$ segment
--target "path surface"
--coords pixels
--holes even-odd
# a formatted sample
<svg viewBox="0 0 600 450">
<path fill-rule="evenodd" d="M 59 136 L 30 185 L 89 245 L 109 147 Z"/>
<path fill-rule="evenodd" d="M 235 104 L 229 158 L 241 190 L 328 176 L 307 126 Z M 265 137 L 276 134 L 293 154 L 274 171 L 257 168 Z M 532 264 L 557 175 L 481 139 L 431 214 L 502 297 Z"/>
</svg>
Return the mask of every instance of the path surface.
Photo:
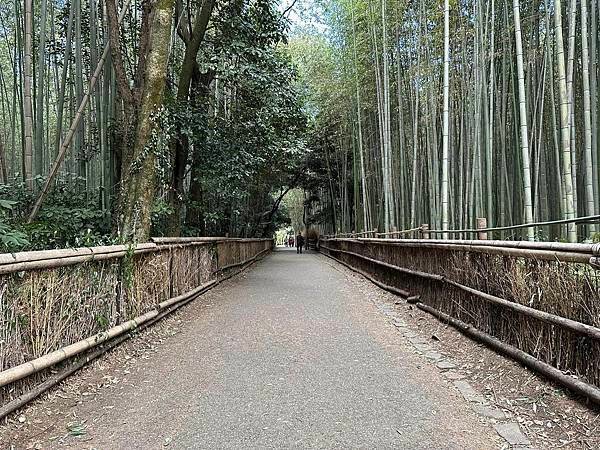
<svg viewBox="0 0 600 450">
<path fill-rule="evenodd" d="M 449 382 L 443 379 L 435 368 L 412 350 L 375 305 L 364 297 L 337 267 L 324 257 L 313 254 L 298 255 L 288 250 L 281 250 L 270 256 L 240 277 L 224 284 L 207 294 L 184 313 L 185 326 L 180 333 L 169 338 L 116 389 L 103 392 L 94 400 L 75 405 L 73 415 L 86 423 L 85 441 L 73 437 L 51 445 L 106 449 L 199 448 L 342 448 L 483 449 L 499 447 L 496 434 L 471 411 Z"/>
</svg>

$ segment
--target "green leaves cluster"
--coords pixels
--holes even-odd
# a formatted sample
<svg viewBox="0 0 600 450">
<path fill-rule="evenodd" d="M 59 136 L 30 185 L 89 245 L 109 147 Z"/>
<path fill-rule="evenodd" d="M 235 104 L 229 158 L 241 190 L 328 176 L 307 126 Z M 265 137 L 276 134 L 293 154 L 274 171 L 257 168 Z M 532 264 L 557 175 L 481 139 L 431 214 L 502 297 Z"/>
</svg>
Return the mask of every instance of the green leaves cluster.
<svg viewBox="0 0 600 450">
<path fill-rule="evenodd" d="M 100 192 L 87 192 L 81 185 L 85 186 L 85 180 L 76 176 L 65 175 L 59 179 L 46 207 L 42 211 L 38 220 L 31 224 L 24 223 L 23 218 L 31 208 L 33 197 L 21 182 L 7 185 L 0 185 L 0 241 L 3 251 L 20 251 L 29 249 L 77 247 L 107 244 L 112 242 L 110 235 L 111 225 L 109 216 L 98 207 Z M 37 179 L 37 183 L 41 184 L 44 179 Z"/>
<path fill-rule="evenodd" d="M 274 200 L 272 195 L 287 186 L 301 170 L 307 150 L 304 139 L 307 122 L 296 83 L 297 73 L 286 51 L 285 23 L 273 1 L 236 2 L 220 2 L 212 22 L 212 34 L 201 50 L 198 61 L 201 72 L 214 77 L 212 92 L 205 93 L 204 101 L 198 101 L 194 104 L 174 105 L 172 109 L 179 130 L 183 131 L 193 149 L 190 159 L 192 183 L 202 191 L 202 198 L 187 198 L 188 206 L 201 215 L 206 229 L 200 230 L 200 224 L 190 221 L 186 224 L 188 233 L 251 235 L 264 232 L 261 215 L 270 208 Z"/>
</svg>

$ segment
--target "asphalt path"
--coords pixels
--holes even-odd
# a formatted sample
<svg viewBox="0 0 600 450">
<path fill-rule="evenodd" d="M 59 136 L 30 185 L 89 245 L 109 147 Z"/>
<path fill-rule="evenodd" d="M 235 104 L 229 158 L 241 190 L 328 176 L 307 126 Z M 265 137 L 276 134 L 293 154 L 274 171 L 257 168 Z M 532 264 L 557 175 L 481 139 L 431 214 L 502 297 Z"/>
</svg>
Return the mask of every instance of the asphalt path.
<svg viewBox="0 0 600 450">
<path fill-rule="evenodd" d="M 267 257 L 244 274 L 221 285 L 194 302 L 182 315 L 185 325 L 179 333 L 170 337 L 132 371 L 117 389 L 104 392 L 94 399 L 74 406 L 73 414 L 86 424 L 85 441 L 72 437 L 50 445 L 101 449 L 204 448 L 389 448 L 424 449 L 485 449 L 498 447 L 497 434 L 474 413 L 448 380 L 441 376 L 438 369 L 414 351 L 374 304 L 348 278 L 343 269 L 323 256 L 311 253 L 300 255 L 291 250 L 280 250 Z"/>
</svg>

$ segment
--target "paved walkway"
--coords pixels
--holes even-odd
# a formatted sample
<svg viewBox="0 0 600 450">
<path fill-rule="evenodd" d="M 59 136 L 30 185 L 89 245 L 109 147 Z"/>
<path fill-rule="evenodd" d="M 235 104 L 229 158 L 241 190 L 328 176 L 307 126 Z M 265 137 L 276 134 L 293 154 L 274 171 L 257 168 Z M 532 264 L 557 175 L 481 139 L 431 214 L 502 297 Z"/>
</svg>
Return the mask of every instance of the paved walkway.
<svg viewBox="0 0 600 450">
<path fill-rule="evenodd" d="M 347 448 L 476 449 L 498 448 L 498 441 L 494 431 L 478 419 L 448 381 L 444 380 L 433 366 L 413 351 L 384 316 L 334 264 L 322 256 L 314 254 L 297 255 L 289 250 L 279 250 L 241 276 L 214 289 L 187 309 L 181 318 L 187 322 L 181 332 L 167 339 L 149 359 L 142 360 L 120 388 L 103 392 L 94 400 L 74 406 L 73 415 L 86 423 L 85 441 L 70 437 L 61 444 L 56 441 L 51 445 L 106 449 L 199 448 Z"/>
</svg>

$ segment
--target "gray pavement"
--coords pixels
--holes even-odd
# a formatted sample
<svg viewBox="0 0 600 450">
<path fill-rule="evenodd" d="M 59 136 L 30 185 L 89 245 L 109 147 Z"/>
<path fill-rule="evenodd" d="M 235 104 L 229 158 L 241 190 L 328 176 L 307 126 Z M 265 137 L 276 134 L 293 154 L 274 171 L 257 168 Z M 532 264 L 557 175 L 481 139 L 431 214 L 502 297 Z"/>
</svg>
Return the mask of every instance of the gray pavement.
<svg viewBox="0 0 600 450">
<path fill-rule="evenodd" d="M 295 251 L 279 250 L 242 275 L 223 284 L 192 304 L 180 317 L 184 322 L 181 332 L 169 338 L 147 359 L 141 360 L 119 388 L 104 392 L 92 402 L 83 402 L 74 407 L 73 415 L 86 423 L 86 439 L 69 438 L 53 445 L 103 449 L 198 448 L 395 448 L 418 449 L 483 449 L 499 447 L 496 433 L 477 416 L 435 366 L 416 354 L 388 320 L 335 263 L 317 254 L 296 255 Z"/>
</svg>

